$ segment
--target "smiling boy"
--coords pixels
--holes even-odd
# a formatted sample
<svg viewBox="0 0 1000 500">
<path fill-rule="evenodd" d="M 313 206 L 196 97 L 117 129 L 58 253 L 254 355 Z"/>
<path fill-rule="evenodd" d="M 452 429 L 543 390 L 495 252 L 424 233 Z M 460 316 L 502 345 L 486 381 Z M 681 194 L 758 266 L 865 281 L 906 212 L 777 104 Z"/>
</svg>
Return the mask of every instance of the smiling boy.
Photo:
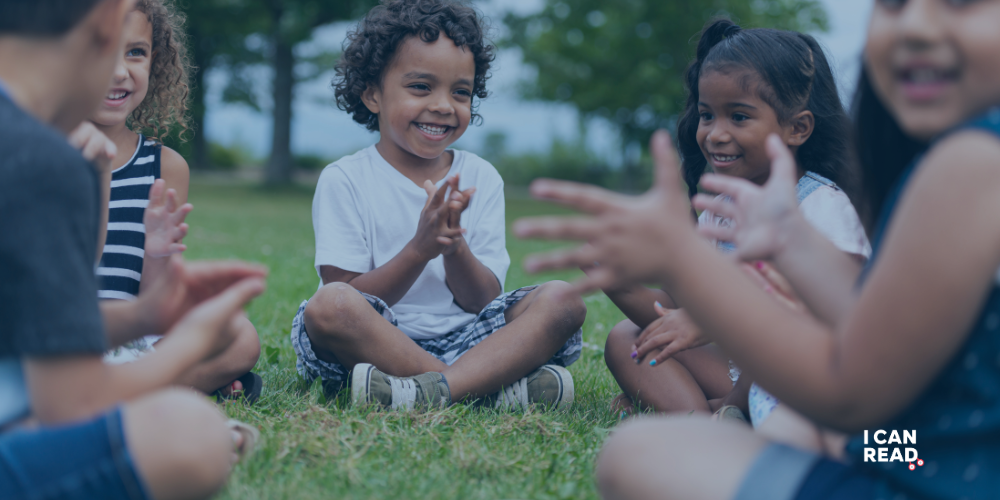
<svg viewBox="0 0 1000 500">
<path fill-rule="evenodd" d="M 486 97 L 485 84 L 494 49 L 485 40 L 482 22 L 472 8 L 448 0 L 387 1 L 370 12 L 352 34 L 337 69 L 336 94 L 339 106 L 370 130 L 380 132 L 379 143 L 327 166 L 320 178 L 313 204 L 317 271 L 321 279 L 319 291 L 299 308 L 291 333 L 299 374 L 311 381 L 320 376 L 328 393 L 350 383 L 354 402 L 375 402 L 386 407 L 443 406 L 462 400 L 481 400 L 498 407 L 524 407 L 534 402 L 561 409 L 570 407 L 573 397 L 572 377 L 565 368 L 579 357 L 585 306 L 565 283 L 553 282 L 502 293 L 510 258 L 506 252 L 503 182 L 493 166 L 471 153 L 448 149 L 478 117 L 474 100 Z"/>
</svg>

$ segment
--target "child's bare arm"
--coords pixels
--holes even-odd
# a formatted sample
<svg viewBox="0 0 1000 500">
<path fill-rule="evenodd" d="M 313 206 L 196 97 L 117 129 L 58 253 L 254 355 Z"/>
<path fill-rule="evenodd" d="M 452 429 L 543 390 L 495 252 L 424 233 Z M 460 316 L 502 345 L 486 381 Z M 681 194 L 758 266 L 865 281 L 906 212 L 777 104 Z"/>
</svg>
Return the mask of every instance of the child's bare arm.
<svg viewBox="0 0 1000 500">
<path fill-rule="evenodd" d="M 179 376 L 196 364 L 219 353 L 231 343 L 233 331 L 229 326 L 233 318 L 241 313 L 243 305 L 264 290 L 263 269 L 239 264 L 198 264 L 186 270 L 175 261 L 175 281 L 164 285 L 155 305 L 156 311 L 146 311 L 145 315 L 130 314 L 144 329 L 159 323 L 170 328 L 153 353 L 135 362 L 121 365 L 105 365 L 99 355 L 88 355 L 26 359 L 24 366 L 34 416 L 44 423 L 55 423 L 71 421 L 92 416 L 115 404 L 174 384 Z M 116 324 L 123 316 L 105 317 L 110 330 L 135 329 L 136 324 L 128 325 Z M 123 304 L 117 310 L 124 313 L 125 307 L 141 308 L 142 304 Z"/>
<path fill-rule="evenodd" d="M 443 251 L 446 282 L 458 305 L 467 312 L 478 313 L 503 292 L 498 279 L 473 253 L 464 237 L 459 233 Z M 450 179 L 442 189 L 450 186 L 451 192 L 447 204 L 450 211 L 449 228 L 461 230 L 461 214 L 467 209 L 476 190 L 473 186 L 464 191 L 458 190 L 459 176 Z"/>
<path fill-rule="evenodd" d="M 565 220 L 550 218 L 515 225 L 518 235 L 587 240 L 595 251 L 585 254 L 566 252 L 532 260 L 528 267 L 535 270 L 566 267 L 599 260 L 610 270 L 579 284 L 581 291 L 611 285 L 637 275 L 657 276 L 704 332 L 728 352 L 743 369 L 775 395 L 817 422 L 844 430 L 857 430 L 892 417 L 911 403 L 941 371 L 965 341 L 1000 266 L 1000 173 L 993 160 L 1000 152 L 996 139 L 981 132 L 962 132 L 944 141 L 927 156 L 911 183 L 886 236 L 879 264 L 874 267 L 848 319 L 835 330 L 807 315 L 789 311 L 744 277 L 735 263 L 712 251 L 691 229 L 669 140 L 662 132 L 653 137 L 653 150 L 658 165 L 656 187 L 644 196 L 633 198 L 566 183 L 544 182 L 532 188 L 538 196 L 557 199 L 597 216 L 590 219 Z M 771 137 L 768 146 L 775 168 L 794 169 L 794 158 L 777 137 Z M 651 242 L 659 252 L 677 257 L 665 261 L 647 250 Z"/>
<path fill-rule="evenodd" d="M 447 189 L 437 189 L 428 180 L 424 187 L 428 194 L 428 199 L 421 213 L 416 234 L 398 254 L 383 265 L 365 273 L 352 272 L 328 265 L 320 266 L 320 274 L 324 284 L 339 282 L 348 283 L 357 290 L 379 297 L 391 306 L 399 301 L 407 292 L 422 272 L 427 263 L 441 254 L 447 246 L 452 243 L 452 239 L 461 235 L 461 229 L 452 229 L 448 227 L 449 209 L 444 200 Z"/>
</svg>

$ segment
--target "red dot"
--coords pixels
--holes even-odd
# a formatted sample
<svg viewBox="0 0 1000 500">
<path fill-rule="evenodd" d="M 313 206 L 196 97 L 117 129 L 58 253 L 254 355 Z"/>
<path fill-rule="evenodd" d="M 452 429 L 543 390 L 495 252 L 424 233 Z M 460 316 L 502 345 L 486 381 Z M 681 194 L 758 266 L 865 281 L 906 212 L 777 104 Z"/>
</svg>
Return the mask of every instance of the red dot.
<svg viewBox="0 0 1000 500">
<path fill-rule="evenodd" d="M 922 466 L 924 465 L 924 461 L 922 459 L 918 459 L 917 461 L 917 465 Z"/>
<path fill-rule="evenodd" d="M 914 464 L 910 463 L 908 467 L 910 468 L 908 469 L 912 471 L 916 468 Z"/>
</svg>

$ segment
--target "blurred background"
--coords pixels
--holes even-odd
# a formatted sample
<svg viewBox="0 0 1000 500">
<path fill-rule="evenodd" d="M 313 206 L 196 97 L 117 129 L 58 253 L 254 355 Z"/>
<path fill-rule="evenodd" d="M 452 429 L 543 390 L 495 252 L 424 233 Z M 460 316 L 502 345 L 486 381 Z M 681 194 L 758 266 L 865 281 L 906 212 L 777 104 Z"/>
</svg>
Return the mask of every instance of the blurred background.
<svg viewBox="0 0 1000 500">
<path fill-rule="evenodd" d="M 871 0 L 483 0 L 474 2 L 490 21 L 492 38 L 500 49 L 487 86 L 492 95 L 479 103 L 484 123 L 470 128 L 454 147 L 474 151 L 496 165 L 510 187 L 523 186 L 540 176 L 575 179 L 625 191 L 639 191 L 649 185 L 650 171 L 644 145 L 655 128 L 673 129 L 686 95 L 681 76 L 694 54 L 699 29 L 711 18 L 726 15 L 745 27 L 774 27 L 809 32 L 819 39 L 835 67 L 845 104 L 853 92 Z M 181 0 L 188 19 L 191 51 L 195 65 L 192 114 L 193 131 L 184 142 L 170 137 L 165 142 L 182 152 L 194 169 L 209 177 L 232 177 L 272 186 L 313 181 L 326 164 L 378 141 L 377 134 L 368 132 L 335 106 L 330 81 L 346 33 L 378 0 Z"/>
</svg>

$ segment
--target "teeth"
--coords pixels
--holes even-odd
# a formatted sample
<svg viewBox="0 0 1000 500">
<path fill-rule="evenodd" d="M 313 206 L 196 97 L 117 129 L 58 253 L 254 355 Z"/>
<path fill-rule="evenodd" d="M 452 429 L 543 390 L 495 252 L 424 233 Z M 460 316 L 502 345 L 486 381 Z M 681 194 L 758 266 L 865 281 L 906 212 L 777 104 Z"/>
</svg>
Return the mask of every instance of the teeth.
<svg viewBox="0 0 1000 500">
<path fill-rule="evenodd" d="M 120 92 L 109 93 L 107 97 L 108 99 L 112 100 L 116 100 L 123 99 L 127 94 L 127 92 L 123 91 L 118 91 Z"/>
<path fill-rule="evenodd" d="M 721 162 L 730 162 L 735 161 L 740 157 L 738 156 L 731 156 L 713 155 L 713 157 L 716 161 Z"/>
<path fill-rule="evenodd" d="M 930 69 L 918 69 L 910 72 L 910 80 L 915 83 L 926 83 L 941 80 L 941 75 L 937 71 Z"/>
<path fill-rule="evenodd" d="M 437 126 L 421 124 L 417 124 L 417 127 L 423 131 L 431 135 L 443 135 L 447 131 L 449 127 L 443 126 Z"/>
</svg>

